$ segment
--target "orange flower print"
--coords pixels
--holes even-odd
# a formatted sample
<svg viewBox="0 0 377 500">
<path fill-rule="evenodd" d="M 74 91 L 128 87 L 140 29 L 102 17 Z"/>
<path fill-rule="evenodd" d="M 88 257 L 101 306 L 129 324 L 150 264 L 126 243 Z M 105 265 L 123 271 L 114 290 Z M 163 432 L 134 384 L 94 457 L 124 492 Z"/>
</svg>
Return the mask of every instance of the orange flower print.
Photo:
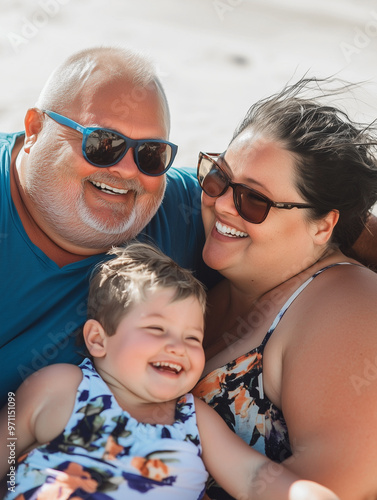
<svg viewBox="0 0 377 500">
<path fill-rule="evenodd" d="M 102 458 L 106 460 L 115 460 L 118 454 L 124 450 L 124 447 L 120 446 L 113 437 L 113 436 L 110 435 L 107 440 L 104 453 Z"/>
<path fill-rule="evenodd" d="M 169 468 L 165 463 L 158 459 L 149 459 L 142 457 L 134 457 L 131 462 L 132 466 L 139 470 L 140 474 L 144 477 L 157 481 L 161 481 L 169 475 Z"/>
<path fill-rule="evenodd" d="M 45 483 L 41 488 L 40 492 L 38 492 L 37 500 L 50 500 L 53 498 L 56 500 L 68 500 L 75 491 L 79 488 L 89 493 L 94 493 L 97 489 L 98 483 L 92 478 L 90 474 L 83 469 L 81 465 L 71 462 L 65 470 L 65 471 L 50 470 L 55 479 L 54 483 Z"/>
<path fill-rule="evenodd" d="M 210 374 L 200 381 L 196 387 L 192 392 L 196 396 L 202 398 L 206 401 L 211 401 L 212 397 L 221 393 L 221 388 L 223 385 L 226 374 L 220 370 L 216 370 L 216 371 Z"/>
<path fill-rule="evenodd" d="M 238 392 L 235 396 L 234 401 L 234 410 L 236 415 L 240 415 L 242 419 L 243 418 L 247 418 L 248 414 L 248 410 L 251 403 L 250 398 L 245 388 L 246 387 L 239 387 Z"/>
<path fill-rule="evenodd" d="M 249 353 L 239 357 L 237 360 L 237 366 L 232 369 L 232 373 L 237 373 L 237 375 L 244 375 L 247 373 L 249 373 L 256 368 L 262 359 L 262 355 L 259 353 Z"/>
</svg>

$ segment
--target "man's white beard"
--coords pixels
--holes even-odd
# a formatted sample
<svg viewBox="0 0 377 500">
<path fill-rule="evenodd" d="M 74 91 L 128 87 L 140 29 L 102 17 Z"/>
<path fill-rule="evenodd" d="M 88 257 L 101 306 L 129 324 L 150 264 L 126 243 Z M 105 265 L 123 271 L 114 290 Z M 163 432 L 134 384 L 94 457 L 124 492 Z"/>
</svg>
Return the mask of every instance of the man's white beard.
<svg viewBox="0 0 377 500">
<path fill-rule="evenodd" d="M 150 197 L 140 205 L 136 203 L 128 217 L 122 215 L 121 210 L 116 211 L 116 206 L 112 205 L 115 215 L 114 220 L 104 222 L 95 217 L 85 203 L 84 196 L 84 188 L 74 200 L 66 200 L 61 193 L 57 194 L 55 184 L 51 190 L 48 182 L 44 186 L 32 184 L 28 191 L 35 205 L 48 225 L 63 239 L 78 247 L 92 249 L 109 249 L 113 246 L 120 245 L 136 237 L 148 223 L 156 213 L 163 199 L 166 184 L 162 185 L 160 192 Z M 127 188 L 135 192 L 136 198 L 145 192 L 137 182 L 129 181 Z M 69 186 L 66 182 L 65 189 L 69 193 Z M 72 191 L 77 191 L 77 184 Z M 44 196 L 39 196 L 42 191 Z M 107 206 L 105 200 L 103 206 Z"/>
</svg>

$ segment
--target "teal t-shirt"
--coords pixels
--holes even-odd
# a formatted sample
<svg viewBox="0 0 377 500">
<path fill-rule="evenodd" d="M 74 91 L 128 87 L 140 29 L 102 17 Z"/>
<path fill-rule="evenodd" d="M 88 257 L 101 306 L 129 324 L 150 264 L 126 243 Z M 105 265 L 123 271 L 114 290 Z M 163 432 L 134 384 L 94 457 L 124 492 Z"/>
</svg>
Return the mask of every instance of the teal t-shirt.
<svg viewBox="0 0 377 500">
<path fill-rule="evenodd" d="M 24 229 L 12 200 L 10 190 L 10 156 L 15 140 L 21 134 L 0 134 L 0 270 L 0 365 L 1 369 L 0 406 L 4 405 L 8 391 L 15 391 L 22 381 L 34 371 L 52 363 L 65 362 L 78 364 L 82 360 L 76 341 L 77 331 L 86 320 L 86 302 L 90 274 L 95 264 L 107 258 L 103 253 L 60 268 L 31 242 Z M 200 190 L 193 170 L 180 170 L 172 168 L 168 171 L 166 193 L 162 204 L 156 215 L 140 235 L 140 239 L 154 243 L 181 265 L 196 271 L 198 277 L 210 285 L 210 279 L 201 259 L 201 253 L 204 237 L 200 211 Z"/>
</svg>

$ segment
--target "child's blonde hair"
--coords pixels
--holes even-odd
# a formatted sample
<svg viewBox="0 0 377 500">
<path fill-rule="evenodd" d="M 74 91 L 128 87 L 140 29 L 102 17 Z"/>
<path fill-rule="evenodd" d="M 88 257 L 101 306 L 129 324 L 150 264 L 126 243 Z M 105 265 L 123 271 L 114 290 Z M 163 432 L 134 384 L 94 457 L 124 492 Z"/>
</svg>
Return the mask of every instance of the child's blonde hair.
<svg viewBox="0 0 377 500">
<path fill-rule="evenodd" d="M 206 302 L 206 295 L 204 287 L 193 275 L 190 271 L 181 267 L 155 247 L 145 244 L 136 242 L 120 248 L 113 248 L 108 254 L 117 256 L 101 264 L 91 279 L 88 301 L 88 319 L 95 319 L 100 323 L 109 337 L 114 334 L 121 320 L 129 309 L 147 298 L 147 294 L 162 288 L 170 288 L 176 290 L 172 301 L 181 300 L 191 296 L 198 299 L 204 314 Z"/>
</svg>

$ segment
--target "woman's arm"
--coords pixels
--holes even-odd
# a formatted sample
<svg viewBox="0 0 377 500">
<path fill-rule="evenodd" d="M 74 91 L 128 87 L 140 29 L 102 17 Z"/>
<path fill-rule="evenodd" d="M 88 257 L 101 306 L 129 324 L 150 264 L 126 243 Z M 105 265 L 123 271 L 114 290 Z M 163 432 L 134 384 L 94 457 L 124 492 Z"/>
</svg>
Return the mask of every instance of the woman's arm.
<svg viewBox="0 0 377 500">
<path fill-rule="evenodd" d="M 0 416 L 0 457 L 0 478 L 5 477 L 14 463 L 9 463 L 9 458 L 17 459 L 24 453 L 37 446 L 49 442 L 64 430 L 74 406 L 77 388 L 82 379 L 82 372 L 77 366 L 65 364 L 55 364 L 42 369 L 35 373 L 25 380 L 16 393 L 14 402 L 15 416 L 14 420 L 9 420 L 7 404 L 2 410 Z"/>
<path fill-rule="evenodd" d="M 292 341 L 283 354 L 282 395 L 282 409 L 287 423 L 293 455 L 285 464 L 294 473 L 326 485 L 337 493 L 342 500 L 359 500 L 376 497 L 377 493 L 377 427 L 375 422 L 377 413 L 377 279 L 374 273 L 356 266 L 347 266 L 348 270 L 337 269 L 317 278 L 308 288 L 305 307 L 293 307 L 294 319 L 291 323 Z M 286 314 L 285 322 L 291 317 Z"/>
<path fill-rule="evenodd" d="M 196 399 L 196 407 L 197 419 L 203 451 L 203 460 L 208 471 L 225 490 L 237 500 L 337 500 L 338 497 L 329 490 L 311 481 L 304 481 L 280 464 L 274 463 L 267 458 L 251 448 L 240 438 L 232 432 L 218 414 L 201 400 Z"/>
</svg>

